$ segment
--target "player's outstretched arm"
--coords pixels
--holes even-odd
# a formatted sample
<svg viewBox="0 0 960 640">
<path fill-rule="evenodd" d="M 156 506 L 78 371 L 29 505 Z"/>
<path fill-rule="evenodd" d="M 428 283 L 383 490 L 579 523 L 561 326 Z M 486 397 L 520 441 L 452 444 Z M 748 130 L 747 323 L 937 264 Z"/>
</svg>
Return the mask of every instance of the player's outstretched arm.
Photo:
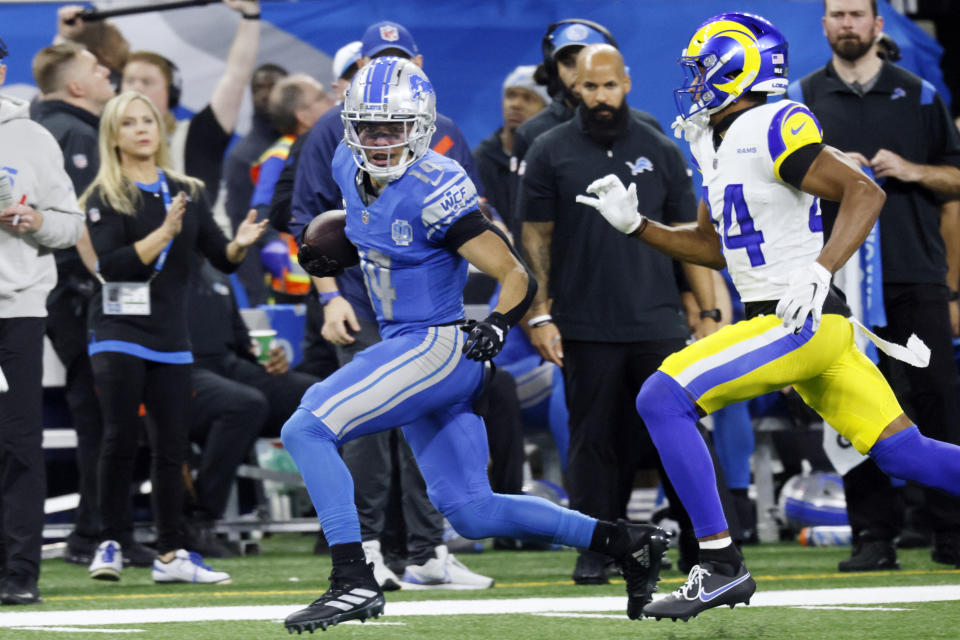
<svg viewBox="0 0 960 640">
<path fill-rule="evenodd" d="M 865 240 L 877 219 L 886 197 L 882 189 L 861 171 L 851 159 L 837 149 L 825 145 L 813 160 L 800 185 L 802 190 L 823 199 L 839 202 L 838 214 L 830 238 L 816 261 L 832 274 L 843 265 Z"/>
<path fill-rule="evenodd" d="M 465 357 L 482 361 L 491 359 L 501 350 L 508 331 L 519 322 L 531 304 L 537 289 L 537 283 L 525 266 L 511 249 L 507 240 L 500 231 L 491 227 L 461 245 L 457 250 L 466 260 L 486 274 L 496 279 L 501 287 L 500 298 L 493 312 L 484 320 L 471 326 L 468 339 L 464 346 Z"/>
<path fill-rule="evenodd" d="M 577 202 L 595 208 L 613 226 L 622 232 L 643 241 L 652 247 L 676 259 L 721 270 L 726 264 L 719 238 L 710 219 L 709 211 L 705 203 L 701 201 L 698 208 L 698 219 L 695 224 L 668 226 L 651 220 L 639 214 L 635 183 L 625 188 L 617 175 L 610 174 L 593 182 L 586 191 L 598 197 L 592 198 L 581 194 L 576 197 Z"/>
</svg>

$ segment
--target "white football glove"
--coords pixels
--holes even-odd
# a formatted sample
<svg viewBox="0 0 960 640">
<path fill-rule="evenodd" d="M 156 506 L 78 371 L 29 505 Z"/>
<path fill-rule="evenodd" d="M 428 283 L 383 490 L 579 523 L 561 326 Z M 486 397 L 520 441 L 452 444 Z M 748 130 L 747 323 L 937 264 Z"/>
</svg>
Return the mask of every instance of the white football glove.
<svg viewBox="0 0 960 640">
<path fill-rule="evenodd" d="M 635 184 L 631 183 L 629 188 L 625 188 L 617 175 L 609 174 L 589 184 L 586 191 L 598 197 L 592 198 L 582 195 L 576 195 L 576 202 L 595 208 L 613 227 L 626 234 L 632 233 L 640 224 L 643 218 L 638 212 L 638 201 Z"/>
<path fill-rule="evenodd" d="M 813 262 L 809 266 L 797 269 L 791 273 L 787 289 L 777 305 L 776 316 L 782 320 L 784 328 L 795 333 L 800 333 L 808 315 L 812 317 L 812 329 L 815 333 L 821 321 L 823 306 L 829 291 L 832 275 L 828 270 L 817 262 Z"/>
</svg>

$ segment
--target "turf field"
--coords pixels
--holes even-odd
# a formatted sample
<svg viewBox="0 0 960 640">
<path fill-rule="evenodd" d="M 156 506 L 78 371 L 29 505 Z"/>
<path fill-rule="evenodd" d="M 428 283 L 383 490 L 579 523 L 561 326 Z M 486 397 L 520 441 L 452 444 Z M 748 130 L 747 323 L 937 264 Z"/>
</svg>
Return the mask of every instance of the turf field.
<svg viewBox="0 0 960 640">
<path fill-rule="evenodd" d="M 626 620 L 622 580 L 614 579 L 609 586 L 579 587 L 569 581 L 576 554 L 572 552 L 488 552 L 460 557 L 475 571 L 496 577 L 496 587 L 480 591 L 416 591 L 387 593 L 387 614 L 375 622 L 342 624 L 323 633 L 323 638 L 395 638 L 423 640 L 522 639 L 575 640 L 615 638 L 674 639 L 909 639 L 960 638 L 960 572 L 931 562 L 928 549 L 900 550 L 901 571 L 869 574 L 837 574 L 836 563 L 848 555 L 849 548 L 806 548 L 784 543 L 745 548 L 745 555 L 760 587 L 750 607 L 714 609 L 687 623 Z M 313 537 L 285 534 L 262 540 L 262 555 L 214 562 L 214 566 L 232 573 L 233 585 L 153 585 L 148 569 L 126 569 L 119 584 L 88 580 L 85 569 L 56 559 L 44 561 L 40 585 L 44 605 L 0 608 L 0 638 L 104 639 L 109 637 L 174 639 L 193 638 L 243 640 L 286 636 L 281 620 L 286 614 L 312 601 L 326 586 L 330 558 L 311 555 Z M 673 590 L 683 582 L 678 571 L 664 572 L 661 591 Z"/>
</svg>

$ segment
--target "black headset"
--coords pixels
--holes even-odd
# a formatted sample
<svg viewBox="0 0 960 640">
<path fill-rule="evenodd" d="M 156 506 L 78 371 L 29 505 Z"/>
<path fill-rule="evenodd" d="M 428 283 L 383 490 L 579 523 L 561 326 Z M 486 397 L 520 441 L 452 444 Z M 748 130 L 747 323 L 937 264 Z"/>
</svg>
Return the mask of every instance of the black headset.
<svg viewBox="0 0 960 640">
<path fill-rule="evenodd" d="M 598 23 L 584 19 L 574 19 L 561 20 L 550 24 L 542 40 L 542 51 L 543 59 L 545 64 L 554 64 L 553 55 L 552 34 L 562 26 L 569 24 L 581 24 L 587 26 L 601 34 L 607 41 L 611 45 L 619 49 L 617 41 L 607 29 Z"/>
<path fill-rule="evenodd" d="M 7 47 L 2 39 L 0 39 L 0 60 L 1 60 L 8 56 L 9 54 Z"/>
<path fill-rule="evenodd" d="M 543 61 L 537 67 L 534 73 L 534 80 L 539 84 L 546 86 L 549 94 L 554 97 L 567 91 L 560 81 L 554 56 L 553 33 L 562 26 L 569 24 L 582 24 L 600 33 L 609 44 L 619 49 L 618 43 L 609 31 L 603 26 L 598 23 L 589 20 L 573 18 L 551 23 L 542 39 L 542 48 Z"/>
</svg>

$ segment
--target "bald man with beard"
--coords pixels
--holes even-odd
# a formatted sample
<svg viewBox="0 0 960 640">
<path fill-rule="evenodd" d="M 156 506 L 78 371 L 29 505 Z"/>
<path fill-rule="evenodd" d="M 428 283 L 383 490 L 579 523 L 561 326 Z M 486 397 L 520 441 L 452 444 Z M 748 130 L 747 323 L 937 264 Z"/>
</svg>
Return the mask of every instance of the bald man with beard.
<svg viewBox="0 0 960 640">
<path fill-rule="evenodd" d="M 522 247 L 541 287 L 522 326 L 543 358 L 563 367 L 570 418 L 570 442 L 567 484 L 571 507 L 594 517 L 613 519 L 624 516 L 637 469 L 658 467 L 672 505 L 678 504 L 644 425 L 634 410 L 634 399 L 641 386 L 667 356 L 683 347 L 689 336 L 672 259 L 625 237 L 574 199 L 594 180 L 612 172 L 626 184 L 635 183 L 641 210 L 663 224 L 682 224 L 696 220 L 696 201 L 684 157 L 674 142 L 648 123 L 649 115 L 629 107 L 626 97 L 632 87 L 620 52 L 608 44 L 586 46 L 578 58 L 576 89 L 583 99 L 573 118 L 537 138 L 528 152 L 525 174 L 520 179 L 517 214 L 522 221 Z M 572 578 L 579 584 L 606 584 L 608 558 L 582 551 Z M 715 309 L 710 273 L 706 268 L 685 264 L 681 265 L 702 310 Z M 674 515 L 688 529 L 686 512 Z"/>
</svg>

